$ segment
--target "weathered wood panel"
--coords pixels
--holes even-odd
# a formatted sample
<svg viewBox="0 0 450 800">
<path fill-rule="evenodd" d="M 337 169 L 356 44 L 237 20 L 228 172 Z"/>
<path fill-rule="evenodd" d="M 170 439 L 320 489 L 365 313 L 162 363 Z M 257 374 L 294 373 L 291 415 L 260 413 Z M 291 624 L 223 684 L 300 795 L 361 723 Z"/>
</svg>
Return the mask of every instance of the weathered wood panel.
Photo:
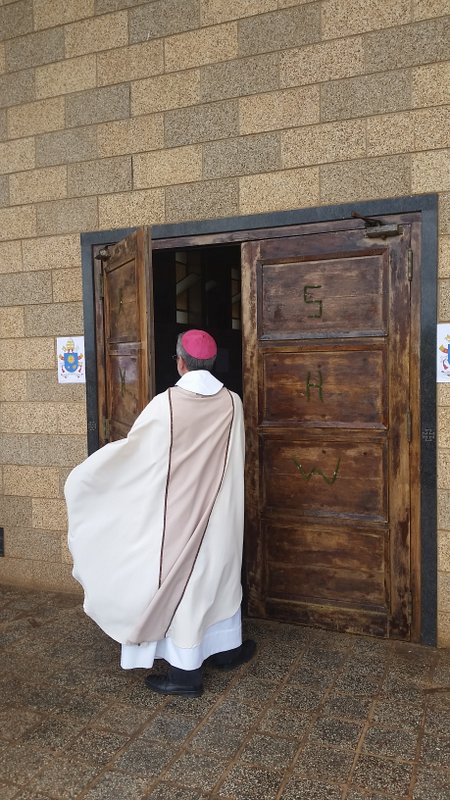
<svg viewBox="0 0 450 800">
<path fill-rule="evenodd" d="M 386 565 L 386 540 L 387 530 L 374 531 L 369 528 L 342 525 L 333 527 L 305 525 L 305 524 L 290 525 L 273 524 L 269 522 L 264 526 L 268 560 L 272 563 L 287 564 L 300 564 L 304 568 L 358 569 L 368 571 L 383 571 Z"/>
<path fill-rule="evenodd" d="M 354 517 L 380 522 L 387 521 L 387 509 L 386 468 L 387 464 L 386 443 L 373 444 L 357 443 L 332 443 L 327 435 L 321 445 L 311 444 L 303 438 L 289 442 L 266 439 L 263 445 L 263 468 L 264 502 L 266 508 L 284 511 L 294 511 L 300 516 Z"/>
<path fill-rule="evenodd" d="M 310 350 L 304 347 L 301 352 L 296 349 L 291 352 L 272 351 L 263 354 L 263 381 L 264 397 L 262 407 L 263 418 L 261 423 L 282 424 L 293 422 L 300 426 L 317 425 L 352 425 L 385 428 L 387 423 L 387 391 L 383 391 L 383 378 L 386 371 L 386 355 L 384 343 L 380 342 L 375 351 L 362 346 L 357 349 L 340 351 L 335 347 Z"/>
<path fill-rule="evenodd" d="M 137 313 L 137 294 L 136 267 L 134 259 L 121 265 L 119 269 L 111 270 L 107 272 L 109 308 L 109 342 L 139 341 L 139 329 L 140 319 Z"/>
<path fill-rule="evenodd" d="M 262 263 L 260 268 L 259 307 L 259 320 L 258 335 L 263 338 L 284 339 L 324 336 L 342 337 L 381 335 L 386 334 L 388 324 L 386 312 L 387 270 L 387 253 L 373 255 L 328 259 L 321 261 L 295 261 L 291 263 Z"/>
<path fill-rule="evenodd" d="M 287 526 L 268 522 L 263 528 L 267 549 L 268 570 L 267 599 L 289 600 L 295 598 L 295 602 L 326 603 L 332 601 L 338 605 L 345 599 L 345 605 L 386 612 L 386 573 L 388 569 L 387 559 L 388 553 L 387 528 L 383 531 L 374 531 L 350 526 L 330 528 L 307 525 Z"/>
<path fill-rule="evenodd" d="M 140 406 L 139 367 L 139 360 L 134 347 L 133 349 L 126 344 L 117 346 L 117 349 L 110 349 L 108 353 L 108 359 L 110 400 L 109 404 L 110 424 L 110 440 L 125 436 L 141 410 Z"/>
<path fill-rule="evenodd" d="M 140 412 L 154 393 L 154 353 L 152 315 L 151 246 L 149 229 L 141 228 L 108 249 L 107 257 L 103 263 L 103 292 L 104 296 L 103 313 L 104 335 L 105 407 L 106 422 L 102 443 L 124 437 Z"/>
<path fill-rule="evenodd" d="M 346 606 L 364 606 L 377 607 L 381 610 L 386 609 L 384 578 L 383 572 L 367 571 L 352 569 L 344 569 L 304 567 L 300 564 L 285 564 L 271 563 L 268 570 L 269 582 L 267 589 L 268 596 L 272 599 L 281 599 L 288 600 L 293 598 L 297 601 L 307 599 L 315 603 L 332 601 L 339 604 L 344 596 Z"/>
<path fill-rule="evenodd" d="M 266 603 L 265 610 L 268 617 L 290 623 L 321 627 L 343 632 L 354 633 L 364 633 L 371 636 L 385 637 L 389 635 L 389 623 L 385 610 L 376 612 L 369 609 L 363 609 L 333 602 L 316 604 L 310 601 L 306 602 L 276 599 L 268 597 Z"/>
</svg>

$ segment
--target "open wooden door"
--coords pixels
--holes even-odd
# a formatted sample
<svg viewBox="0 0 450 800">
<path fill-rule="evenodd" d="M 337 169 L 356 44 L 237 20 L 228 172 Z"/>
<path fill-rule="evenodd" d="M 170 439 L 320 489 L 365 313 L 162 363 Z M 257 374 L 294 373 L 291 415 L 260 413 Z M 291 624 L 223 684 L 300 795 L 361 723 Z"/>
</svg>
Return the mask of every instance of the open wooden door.
<svg viewBox="0 0 450 800">
<path fill-rule="evenodd" d="M 410 479 L 410 407 L 411 355 L 409 262 L 411 226 L 401 224 L 383 237 L 361 227 L 315 233 L 273 238 L 243 244 L 244 401 L 247 418 L 247 560 L 250 615 L 386 636 L 409 638 L 411 598 L 410 532 L 411 514 Z"/>
<path fill-rule="evenodd" d="M 150 228 L 141 227 L 119 242 L 102 249 L 96 256 L 96 313 L 99 414 L 99 445 L 125 437 L 136 418 L 154 394 L 154 375 L 153 312 Z"/>
</svg>

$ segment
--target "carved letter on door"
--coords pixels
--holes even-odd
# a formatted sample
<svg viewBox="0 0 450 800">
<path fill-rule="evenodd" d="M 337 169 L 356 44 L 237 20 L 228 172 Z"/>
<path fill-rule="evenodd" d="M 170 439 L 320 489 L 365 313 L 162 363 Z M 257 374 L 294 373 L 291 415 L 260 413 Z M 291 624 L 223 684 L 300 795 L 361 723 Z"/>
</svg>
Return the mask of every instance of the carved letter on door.
<svg viewBox="0 0 450 800">
<path fill-rule="evenodd" d="M 305 285 L 303 293 L 304 295 L 304 302 L 308 304 L 318 304 L 318 313 L 308 315 L 308 318 L 322 318 L 322 299 L 314 299 L 314 295 L 309 291 L 313 289 L 318 289 L 322 288 L 321 285 Z"/>
</svg>

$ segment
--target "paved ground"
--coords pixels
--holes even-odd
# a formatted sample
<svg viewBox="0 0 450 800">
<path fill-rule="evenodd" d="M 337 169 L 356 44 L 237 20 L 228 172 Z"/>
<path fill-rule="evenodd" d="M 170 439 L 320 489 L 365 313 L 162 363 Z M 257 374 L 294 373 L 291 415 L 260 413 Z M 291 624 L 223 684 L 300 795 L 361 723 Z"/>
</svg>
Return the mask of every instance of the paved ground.
<svg viewBox="0 0 450 800">
<path fill-rule="evenodd" d="M 278 624 L 248 622 L 246 631 L 258 641 L 258 655 L 252 662 L 229 674 L 206 670 L 204 696 L 199 699 L 167 698 L 151 693 L 143 684 L 143 671 L 122 672 L 118 665 L 118 645 L 110 641 L 85 617 L 76 598 L 46 593 L 27 593 L 0 586 L 0 799 L 7 800 L 198 800 L 208 798 L 227 800 L 351 800 L 450 799 L 450 652 Z"/>
</svg>

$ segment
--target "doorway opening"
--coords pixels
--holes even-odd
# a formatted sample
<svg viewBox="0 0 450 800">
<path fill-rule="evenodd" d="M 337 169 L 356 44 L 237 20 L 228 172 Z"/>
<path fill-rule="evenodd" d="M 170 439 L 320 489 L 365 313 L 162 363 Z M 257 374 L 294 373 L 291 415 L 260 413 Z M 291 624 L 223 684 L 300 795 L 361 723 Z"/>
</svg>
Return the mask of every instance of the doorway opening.
<svg viewBox="0 0 450 800">
<path fill-rule="evenodd" d="M 178 335 L 191 328 L 206 329 L 218 342 L 218 354 L 214 370 L 215 376 L 229 388 L 242 397 L 241 284 L 241 254 L 239 245 L 224 246 L 188 248 L 172 250 L 156 250 L 153 255 L 154 340 L 155 386 L 156 393 L 164 391 L 175 382 L 176 372 L 173 356 Z"/>
</svg>

